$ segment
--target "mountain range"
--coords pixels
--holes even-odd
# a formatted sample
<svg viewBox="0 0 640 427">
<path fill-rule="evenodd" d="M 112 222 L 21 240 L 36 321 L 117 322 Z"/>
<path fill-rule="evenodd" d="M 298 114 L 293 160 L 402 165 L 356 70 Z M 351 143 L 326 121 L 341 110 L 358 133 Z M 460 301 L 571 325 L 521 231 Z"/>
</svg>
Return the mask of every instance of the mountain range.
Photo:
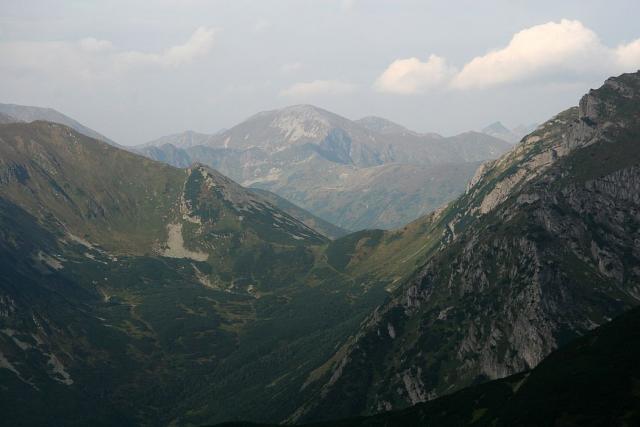
<svg viewBox="0 0 640 427">
<path fill-rule="evenodd" d="M 494 158 L 511 147 L 505 141 L 482 133 L 468 132 L 452 137 L 417 133 L 382 118 L 369 117 L 353 121 L 311 105 L 297 105 L 278 110 L 261 112 L 232 128 L 209 136 L 190 132 L 164 137 L 137 147 L 139 152 L 151 158 L 179 167 L 186 167 L 195 162 L 206 164 L 244 185 L 271 191 L 329 222 L 350 230 L 397 227 L 435 209 L 461 193 L 481 161 Z"/>
<path fill-rule="evenodd" d="M 323 251 L 330 240 L 272 204 L 269 199 L 244 188 L 209 167 L 197 164 L 182 170 L 125 151 L 56 123 L 37 121 L 0 125 L 0 298 L 0 403 L 6 423 L 41 425 L 54 418 L 63 425 L 121 425 L 185 423 L 192 419 L 223 420 L 246 416 L 279 419 L 295 408 L 296 400 L 288 398 L 275 406 L 266 395 L 291 396 L 314 366 L 330 353 L 378 302 L 382 302 L 385 292 L 383 283 L 358 283 L 329 267 Z M 247 377 L 252 377 L 253 387 L 246 388 Z"/>
<path fill-rule="evenodd" d="M 512 129 L 508 128 L 500 122 L 494 122 L 494 123 L 486 127 L 482 130 L 482 133 L 495 137 L 513 144 L 518 143 L 522 138 L 536 129 L 537 125 L 519 125 Z"/>
<path fill-rule="evenodd" d="M 249 190 L 204 162 L 179 168 L 132 153 L 58 123 L 24 120 L 12 114 L 0 128 L 0 340 L 0 409 L 8 425 L 146 425 L 206 425 L 235 420 L 274 423 L 328 422 L 332 425 L 406 425 L 435 422 L 444 425 L 540 425 L 552 418 L 560 425 L 634 424 L 638 416 L 636 324 L 640 299 L 640 72 L 608 79 L 603 86 L 586 94 L 576 106 L 554 116 L 498 158 L 482 163 L 457 199 L 394 230 L 365 230 L 346 234 L 268 192 Z M 221 151 L 219 164 L 234 164 L 230 152 L 253 163 L 242 183 L 256 179 L 260 165 L 305 164 L 300 170 L 321 182 L 320 168 L 338 171 L 401 170 L 384 181 L 403 180 L 405 168 L 446 168 L 451 155 L 465 160 L 461 164 L 482 160 L 476 150 L 492 137 L 472 134 L 476 141 L 416 134 L 377 117 L 351 122 L 310 106 L 262 113 L 190 150 Z M 429 141 L 433 150 L 410 154 Z M 390 145 L 386 135 L 401 135 Z"/>
</svg>

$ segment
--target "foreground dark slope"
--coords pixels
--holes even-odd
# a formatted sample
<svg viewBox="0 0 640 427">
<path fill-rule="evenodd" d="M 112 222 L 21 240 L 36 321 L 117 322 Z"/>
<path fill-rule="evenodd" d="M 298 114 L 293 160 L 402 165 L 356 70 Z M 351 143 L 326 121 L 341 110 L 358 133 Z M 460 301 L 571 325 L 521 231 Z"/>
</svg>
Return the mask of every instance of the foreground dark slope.
<svg viewBox="0 0 640 427">
<path fill-rule="evenodd" d="M 383 297 L 382 285 L 364 287 L 328 266 L 321 255 L 327 239 L 260 197 L 207 167 L 196 165 L 184 171 L 155 162 L 94 140 L 61 125 L 47 122 L 1 124 L 0 128 L 0 408 L 5 423 L 13 425 L 43 425 L 55 419 L 59 425 L 148 425 L 217 422 L 241 417 L 258 420 L 281 420 L 303 402 L 297 392 L 313 367 L 325 360 Z"/>
<path fill-rule="evenodd" d="M 640 309 L 636 308 L 625 314 L 577 339 L 546 357 L 535 369 L 510 376 L 506 378 L 467 388 L 455 393 L 403 410 L 365 417 L 319 423 L 306 424 L 310 427 L 399 427 L 424 425 L 447 426 L 576 426 L 631 426 L 640 424 L 640 366 L 637 362 L 640 355 Z M 225 427 L 247 427 L 256 424 L 240 423 L 228 423 Z"/>
<path fill-rule="evenodd" d="M 344 417 L 401 408 L 452 392 L 472 383 L 503 377 L 533 367 L 556 348 L 639 303 L 640 288 L 640 73 L 609 79 L 602 88 L 591 92 L 582 99 L 579 107 L 565 111 L 538 128 L 509 153 L 481 169 L 466 194 L 441 211 L 409 226 L 421 237 L 417 239 L 403 230 L 377 238 L 368 248 L 354 235 L 347 254 L 366 263 L 405 241 L 414 246 L 422 264 L 412 278 L 405 282 L 386 303 L 376 309 L 362 326 L 326 363 L 315 370 L 305 385 L 316 390 L 289 420 L 313 420 Z M 355 270 L 358 260 L 341 263 Z"/>
</svg>

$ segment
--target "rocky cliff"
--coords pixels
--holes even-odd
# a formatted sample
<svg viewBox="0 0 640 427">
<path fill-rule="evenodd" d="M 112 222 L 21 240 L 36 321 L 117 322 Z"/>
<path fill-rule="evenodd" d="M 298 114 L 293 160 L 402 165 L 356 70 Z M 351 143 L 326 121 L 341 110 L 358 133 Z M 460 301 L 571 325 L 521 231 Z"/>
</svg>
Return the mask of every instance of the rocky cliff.
<svg viewBox="0 0 640 427">
<path fill-rule="evenodd" d="M 584 96 L 578 106 L 553 117 L 502 157 L 481 167 L 466 193 L 427 221 L 438 241 L 424 256 L 422 266 L 381 306 L 377 308 L 353 335 L 323 367 L 323 378 L 312 377 L 306 386 L 314 390 L 313 396 L 290 417 L 294 420 L 344 416 L 400 408 L 452 392 L 464 386 L 533 368 L 555 348 L 640 303 L 640 72 L 609 79 L 602 87 Z"/>
</svg>

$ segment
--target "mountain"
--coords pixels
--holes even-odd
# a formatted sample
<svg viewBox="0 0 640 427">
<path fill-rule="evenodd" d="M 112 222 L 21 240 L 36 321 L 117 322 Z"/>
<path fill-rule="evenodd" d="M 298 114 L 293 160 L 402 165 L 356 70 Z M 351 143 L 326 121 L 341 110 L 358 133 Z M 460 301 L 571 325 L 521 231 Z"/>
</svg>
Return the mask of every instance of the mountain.
<svg viewBox="0 0 640 427">
<path fill-rule="evenodd" d="M 516 133 L 509 129 L 500 122 L 496 122 L 482 129 L 482 133 L 498 138 L 513 144 L 519 142 L 520 138 Z"/>
<path fill-rule="evenodd" d="M 304 224 L 323 235 L 332 239 L 338 238 L 347 235 L 349 232 L 321 219 L 272 192 L 265 190 L 255 188 L 250 190 L 268 201 L 279 209 L 285 212 Z"/>
<path fill-rule="evenodd" d="M 356 282 L 329 267 L 323 254 L 329 240 L 273 205 L 265 198 L 242 187 L 209 167 L 197 164 L 187 169 L 178 169 L 117 148 L 56 123 L 37 121 L 0 125 L 0 349 L 0 409 L 7 425 L 44 425 L 54 419 L 62 425 L 205 424 L 233 419 L 280 420 L 302 402 L 297 392 L 312 368 L 326 358 L 385 296 L 384 284 Z"/>
<path fill-rule="evenodd" d="M 359 273 L 400 278 L 386 286 L 394 290 L 387 301 L 371 313 L 358 330 L 306 380 L 307 400 L 288 420 L 297 421 L 345 417 L 402 408 L 448 394 L 472 384 L 506 376 L 535 367 L 555 349 L 640 303 L 640 239 L 640 151 L 637 144 L 640 133 L 640 72 L 608 79 L 602 87 L 584 96 L 578 106 L 562 112 L 539 127 L 510 152 L 480 168 L 464 195 L 444 208 L 400 230 L 379 235 L 372 242 L 369 235 L 354 235 L 331 244 L 335 248 L 342 246 L 339 267 L 357 278 Z M 395 272 L 379 273 L 375 266 L 387 262 L 384 268 Z"/>
<path fill-rule="evenodd" d="M 11 425 L 136 425 L 207 425 L 239 419 L 255 422 L 321 421 L 402 409 L 446 395 L 464 396 L 463 388 L 516 374 L 534 369 L 551 353 L 639 304 L 640 296 L 640 149 L 640 72 L 613 78 L 581 99 L 580 104 L 553 117 L 502 157 L 482 164 L 462 196 L 435 211 L 393 231 L 362 230 L 331 241 L 258 194 L 202 163 L 179 169 L 114 147 L 58 123 L 40 122 L 0 124 L 0 403 L 4 423 Z M 462 398 L 442 404 L 482 422 L 518 416 L 519 402 L 529 402 L 533 411 L 555 408 L 535 405 L 536 382 L 525 380 L 515 393 L 532 393 L 511 401 L 515 412 L 498 408 L 491 395 L 509 399 L 510 391 L 496 382 L 469 390 L 476 408 Z M 624 364 L 610 363 L 601 376 L 619 375 Z M 611 397 L 622 405 L 628 386 Z M 434 402 L 422 406 L 446 418 Z M 359 169 L 393 168 L 396 162 Z M 321 157 L 310 142 L 303 145 Z M 537 385 L 548 383 L 547 373 Z"/>
<path fill-rule="evenodd" d="M 365 426 L 396 427 L 423 425 L 454 426 L 555 426 L 614 426 L 637 425 L 640 421 L 640 399 L 637 392 L 640 369 L 637 360 L 640 355 L 640 309 L 636 308 L 606 324 L 597 328 L 547 356 L 536 368 L 501 379 L 463 389 L 458 392 L 403 410 L 379 414 L 373 416 L 310 424 L 315 427 L 354 427 Z M 246 427 L 257 424 L 238 423 L 226 423 L 219 427 Z"/>
<path fill-rule="evenodd" d="M 406 222 L 426 212 L 432 211 L 451 200 L 462 191 L 481 162 L 468 162 L 464 163 L 427 166 L 400 164 L 390 164 L 360 169 L 350 169 L 335 167 L 324 170 L 311 164 L 307 173 L 310 179 L 314 172 L 317 178 L 308 192 L 301 194 L 297 180 L 298 174 L 286 174 L 286 181 L 280 186 L 272 182 L 251 183 L 251 185 L 278 193 L 288 200 L 295 200 L 311 212 L 316 212 L 334 224 L 348 224 L 354 230 L 366 229 L 376 225 L 386 228 L 402 227 Z"/>
<path fill-rule="evenodd" d="M 282 109 L 258 113 L 235 127 L 204 139 L 202 145 L 183 147 L 172 145 L 138 147 L 139 152 L 153 159 L 168 162 L 175 166 L 183 166 L 197 161 L 211 166 L 244 185 L 269 190 L 323 219 L 346 229 L 377 228 L 393 228 L 410 221 L 452 199 L 461 193 L 479 161 L 496 157 L 510 147 L 504 141 L 479 133 L 471 132 L 448 138 L 433 134 L 418 134 L 381 118 L 366 118 L 355 122 L 322 109 L 307 105 L 297 105 Z M 422 184 L 447 182 L 444 187 Z M 455 175 L 443 165 L 454 165 Z M 446 176 L 439 175 L 445 170 Z"/>
<path fill-rule="evenodd" d="M 191 166 L 194 162 L 189 154 L 183 149 L 169 143 L 157 146 L 153 145 L 134 149 L 133 152 L 139 152 L 149 158 L 169 164 L 176 167 L 185 168 Z"/>
<path fill-rule="evenodd" d="M 496 122 L 482 129 L 482 133 L 495 137 L 513 144 L 518 143 L 522 138 L 535 130 L 538 125 L 531 125 L 527 126 L 523 125 L 519 125 L 512 129 L 509 129 L 500 122 Z"/>
<path fill-rule="evenodd" d="M 212 138 L 212 135 L 200 133 L 192 131 L 186 131 L 184 132 L 165 136 L 149 142 L 140 147 L 158 147 L 160 148 L 166 145 L 170 145 L 177 148 L 188 148 L 200 145 L 206 145 L 208 141 Z"/>
<path fill-rule="evenodd" d="M 406 133 L 417 134 L 414 132 L 409 130 L 403 126 L 381 117 L 373 116 L 367 116 L 355 121 L 360 125 L 370 130 L 379 134 L 399 134 Z"/>
<path fill-rule="evenodd" d="M 534 124 L 526 125 L 521 124 L 513 128 L 512 131 L 513 132 L 521 138 L 532 132 L 537 128 L 538 124 Z"/>
<path fill-rule="evenodd" d="M 39 120 L 57 123 L 65 125 L 79 132 L 92 138 L 106 142 L 112 145 L 119 146 L 115 142 L 95 131 L 85 126 L 73 119 L 53 109 L 40 107 L 11 104 L 4 104 L 0 103 L 0 113 L 7 115 L 21 122 L 30 122 Z"/>
<path fill-rule="evenodd" d="M 19 122 L 22 120 L 19 120 L 7 114 L 3 113 L 0 112 L 0 124 L 5 124 L 17 122 Z"/>
</svg>

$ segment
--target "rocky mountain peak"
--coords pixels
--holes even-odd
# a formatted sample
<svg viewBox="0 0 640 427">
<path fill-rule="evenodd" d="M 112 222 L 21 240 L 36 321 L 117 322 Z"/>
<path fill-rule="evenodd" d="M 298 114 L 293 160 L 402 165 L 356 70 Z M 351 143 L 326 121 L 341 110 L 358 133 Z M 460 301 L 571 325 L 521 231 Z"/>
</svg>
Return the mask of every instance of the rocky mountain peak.
<svg viewBox="0 0 640 427">
<path fill-rule="evenodd" d="M 283 109 L 277 112 L 270 125 L 272 127 L 278 129 L 285 135 L 286 139 L 292 142 L 304 138 L 316 138 L 323 137 L 329 131 L 332 126 L 330 118 L 331 113 L 310 105 L 294 105 Z"/>
<path fill-rule="evenodd" d="M 508 128 L 501 122 L 497 121 L 484 128 L 481 132 L 488 135 L 498 138 L 513 144 L 518 142 L 522 135 L 522 134 Z"/>
<path fill-rule="evenodd" d="M 579 104 L 579 118 L 588 124 L 593 125 L 609 120 L 614 116 L 624 116 L 633 110 L 630 106 L 631 103 L 637 103 L 640 99 L 640 71 L 633 73 L 629 73 L 607 79 L 602 87 L 597 89 L 593 89 L 587 94 L 582 97 Z M 617 117 L 618 120 L 624 117 Z"/>
<path fill-rule="evenodd" d="M 498 121 L 491 124 L 483 129 L 482 132 L 486 133 L 489 132 L 508 132 L 510 131 L 502 122 Z"/>
</svg>

